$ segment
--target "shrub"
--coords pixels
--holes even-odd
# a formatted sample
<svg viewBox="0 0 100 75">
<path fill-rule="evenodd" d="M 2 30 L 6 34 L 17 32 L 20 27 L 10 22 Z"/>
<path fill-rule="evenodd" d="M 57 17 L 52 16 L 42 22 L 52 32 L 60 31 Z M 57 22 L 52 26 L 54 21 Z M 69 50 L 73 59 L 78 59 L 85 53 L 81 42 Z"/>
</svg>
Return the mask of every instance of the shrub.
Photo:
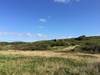
<svg viewBox="0 0 100 75">
<path fill-rule="evenodd" d="M 95 43 L 88 43 L 87 45 L 83 45 L 82 48 L 82 50 L 87 51 L 93 53 L 100 53 L 100 45 L 99 45 Z"/>
<path fill-rule="evenodd" d="M 88 52 L 89 53 L 100 53 L 100 45 L 95 43 L 86 43 L 88 44 L 83 44 L 79 46 L 76 47 L 73 51 Z"/>
</svg>

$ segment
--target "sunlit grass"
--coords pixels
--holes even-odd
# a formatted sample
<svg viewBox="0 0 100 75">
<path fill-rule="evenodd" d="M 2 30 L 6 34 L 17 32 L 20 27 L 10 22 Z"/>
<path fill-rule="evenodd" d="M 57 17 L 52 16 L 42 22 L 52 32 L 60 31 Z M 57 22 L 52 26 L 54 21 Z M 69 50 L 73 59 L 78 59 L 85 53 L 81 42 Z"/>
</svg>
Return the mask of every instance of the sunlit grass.
<svg viewBox="0 0 100 75">
<path fill-rule="evenodd" d="M 87 57 L 81 56 L 77 56 L 81 59 L 77 60 L 72 58 L 54 57 L 47 57 L 31 56 L 26 56 L 15 54 L 16 55 L 5 54 L 7 55 L 1 54 L 0 57 L 0 75 L 99 75 L 100 73 L 100 62 L 98 60 L 97 61 L 95 57 L 85 56 Z"/>
</svg>

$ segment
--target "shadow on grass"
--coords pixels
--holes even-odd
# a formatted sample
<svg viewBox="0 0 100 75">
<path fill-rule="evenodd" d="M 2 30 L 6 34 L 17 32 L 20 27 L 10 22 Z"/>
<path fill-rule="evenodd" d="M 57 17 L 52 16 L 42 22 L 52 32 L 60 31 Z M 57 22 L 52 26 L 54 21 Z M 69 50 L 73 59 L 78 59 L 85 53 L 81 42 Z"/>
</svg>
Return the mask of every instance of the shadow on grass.
<svg viewBox="0 0 100 75">
<path fill-rule="evenodd" d="M 68 51 L 54 51 L 52 52 L 59 53 L 74 53 L 76 52 Z"/>
<path fill-rule="evenodd" d="M 82 55 L 78 54 L 77 56 L 85 58 L 98 58 L 98 57 L 91 55 L 84 55 L 86 54 Z"/>
</svg>

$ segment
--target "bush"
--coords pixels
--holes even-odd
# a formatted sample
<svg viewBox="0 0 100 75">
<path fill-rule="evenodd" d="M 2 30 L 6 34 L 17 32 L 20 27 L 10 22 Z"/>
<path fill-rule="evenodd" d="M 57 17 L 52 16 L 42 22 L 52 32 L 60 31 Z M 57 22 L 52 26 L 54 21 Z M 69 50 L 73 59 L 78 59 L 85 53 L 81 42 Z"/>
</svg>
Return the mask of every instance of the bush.
<svg viewBox="0 0 100 75">
<path fill-rule="evenodd" d="M 83 44 L 81 45 L 76 47 L 73 51 L 88 52 L 89 53 L 100 53 L 100 45 L 95 43 L 85 43 L 87 44 Z"/>
<path fill-rule="evenodd" d="M 100 53 L 100 45 L 93 43 L 89 43 L 86 45 L 82 46 L 82 50 L 87 51 L 93 53 Z"/>
<path fill-rule="evenodd" d="M 33 50 L 45 50 L 50 49 L 50 45 L 46 43 L 44 43 L 40 42 L 42 43 L 37 43 L 33 44 Z"/>
</svg>

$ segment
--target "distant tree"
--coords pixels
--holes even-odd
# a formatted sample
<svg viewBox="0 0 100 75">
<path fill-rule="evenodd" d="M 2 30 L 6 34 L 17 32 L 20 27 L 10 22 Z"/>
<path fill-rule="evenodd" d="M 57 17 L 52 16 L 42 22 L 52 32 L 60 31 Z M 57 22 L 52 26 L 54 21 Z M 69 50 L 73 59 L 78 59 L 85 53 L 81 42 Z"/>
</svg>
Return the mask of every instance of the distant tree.
<svg viewBox="0 0 100 75">
<path fill-rule="evenodd" d="M 78 36 L 80 37 L 74 39 L 78 40 L 82 40 L 86 38 L 86 36 L 85 35 L 81 35 L 83 36 Z"/>
<path fill-rule="evenodd" d="M 56 42 L 58 40 L 55 39 L 52 41 Z"/>
</svg>

